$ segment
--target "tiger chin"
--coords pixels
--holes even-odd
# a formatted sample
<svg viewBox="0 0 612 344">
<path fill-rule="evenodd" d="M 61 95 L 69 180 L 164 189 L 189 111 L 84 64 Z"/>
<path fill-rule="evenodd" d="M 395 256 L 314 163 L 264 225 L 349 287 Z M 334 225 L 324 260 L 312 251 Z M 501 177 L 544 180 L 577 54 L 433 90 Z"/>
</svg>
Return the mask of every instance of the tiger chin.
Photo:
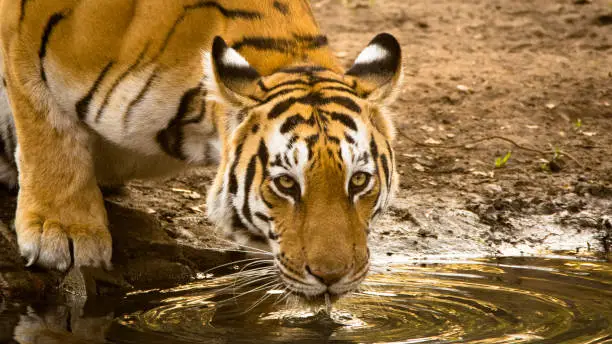
<svg viewBox="0 0 612 344">
<path fill-rule="evenodd" d="M 317 26 L 307 1 L 176 0 L 172 2 L 141 0 L 111 2 L 98 0 L 0 1 L 0 70 L 13 115 L 0 118 L 0 180 L 10 185 L 18 175 L 19 192 L 15 223 L 20 252 L 28 264 L 67 271 L 71 266 L 98 266 L 111 269 L 112 242 L 99 185 L 116 185 L 132 179 L 165 176 L 193 167 L 213 163 L 218 165 L 217 177 L 208 192 L 207 207 L 210 220 L 238 243 L 271 251 L 280 278 L 289 290 L 312 300 L 327 294 L 335 298 L 357 288 L 368 272 L 370 256 L 367 239 L 370 227 L 388 205 L 395 188 L 395 161 L 392 145 L 394 128 L 385 107 L 393 101 L 402 77 L 401 50 L 395 37 L 380 33 L 366 47 L 347 71 L 343 70 Z"/>
</svg>

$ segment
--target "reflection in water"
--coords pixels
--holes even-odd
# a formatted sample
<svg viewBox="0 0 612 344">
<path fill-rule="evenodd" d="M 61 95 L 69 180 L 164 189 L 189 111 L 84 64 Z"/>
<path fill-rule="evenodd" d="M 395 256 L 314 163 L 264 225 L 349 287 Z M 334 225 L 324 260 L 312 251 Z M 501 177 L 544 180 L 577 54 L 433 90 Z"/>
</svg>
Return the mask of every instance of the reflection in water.
<svg viewBox="0 0 612 344">
<path fill-rule="evenodd" d="M 549 259 L 502 258 L 495 260 L 483 259 L 470 261 L 409 264 L 381 263 L 382 271 L 373 273 L 363 285 L 362 290 L 338 301 L 329 314 L 324 307 L 301 306 L 296 297 L 287 297 L 283 290 L 265 290 L 236 297 L 245 291 L 232 289 L 233 279 L 225 277 L 207 279 L 172 289 L 133 293 L 115 306 L 115 319 L 105 314 L 85 321 L 71 309 L 58 307 L 54 315 L 26 312 L 20 315 L 14 340 L 28 344 L 34 336 L 44 336 L 48 328 L 55 335 L 76 341 L 60 340 L 64 343 L 78 342 L 87 333 L 90 342 L 101 339 L 105 332 L 107 342 L 118 343 L 267 343 L 273 342 L 314 343 L 329 342 L 344 343 L 612 343 L 612 264 L 602 262 Z M 73 314 L 66 319 L 66 312 Z"/>
</svg>

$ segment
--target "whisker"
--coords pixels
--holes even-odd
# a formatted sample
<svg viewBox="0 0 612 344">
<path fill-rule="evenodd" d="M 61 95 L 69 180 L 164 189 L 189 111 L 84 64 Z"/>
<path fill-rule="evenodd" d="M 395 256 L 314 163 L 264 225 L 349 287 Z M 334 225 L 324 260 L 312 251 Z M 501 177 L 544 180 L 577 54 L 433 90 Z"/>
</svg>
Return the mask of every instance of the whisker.
<svg viewBox="0 0 612 344">
<path fill-rule="evenodd" d="M 222 302 L 224 303 L 227 302 L 234 300 L 248 294 L 263 290 L 276 283 L 279 283 L 275 280 L 274 280 L 256 288 L 250 290 L 234 296 L 232 298 L 221 301 Z"/>
<path fill-rule="evenodd" d="M 269 266 L 265 266 L 258 269 L 251 269 L 243 272 L 244 268 L 241 269 L 243 270 L 238 271 L 237 274 L 243 274 L 246 276 L 244 277 L 239 277 L 235 279 L 233 284 L 235 289 L 238 282 L 249 277 L 248 271 L 249 272 L 254 272 L 251 274 L 256 277 L 264 275 L 269 275 L 265 277 L 275 277 L 273 276 L 269 276 L 273 274 L 273 269 Z M 240 286 L 244 288 L 244 285 Z"/>
<path fill-rule="evenodd" d="M 291 293 L 287 287 L 285 287 L 284 290 L 284 294 L 279 295 L 277 299 L 273 305 L 274 306 L 286 300 L 291 294 Z"/>
<path fill-rule="evenodd" d="M 250 261 L 261 260 L 261 258 L 247 258 L 249 259 L 244 259 L 222 264 L 209 269 L 203 272 L 205 273 L 205 274 L 218 269 L 224 267 Z"/>
<path fill-rule="evenodd" d="M 260 255 L 264 253 L 262 252 L 254 251 L 241 249 L 239 248 L 218 247 L 208 247 L 209 250 L 217 251 L 222 252 L 233 252 L 251 254 L 255 254 Z M 233 243 L 233 245 L 238 245 L 238 244 L 234 242 L 228 241 L 228 243 Z"/>
<path fill-rule="evenodd" d="M 251 305 L 247 310 L 242 313 L 245 314 L 249 312 L 255 308 L 266 300 L 272 296 L 272 294 L 266 293 L 262 296 L 262 297 Z M 268 291 L 277 288 L 282 284 L 278 283 L 275 285 L 274 285 L 268 289 Z"/>
<path fill-rule="evenodd" d="M 263 276 L 263 277 L 255 279 L 256 280 L 246 281 L 238 285 L 234 284 L 232 286 L 232 290 L 237 291 L 235 290 L 243 288 L 246 286 L 250 285 L 270 279 L 274 279 L 276 277 L 274 276 Z M 229 288 L 229 287 L 230 286 L 226 287 Z"/>
<path fill-rule="evenodd" d="M 271 252 L 267 251 L 257 248 L 242 244 L 239 244 L 235 242 L 224 238 L 219 237 L 215 237 L 218 239 L 224 242 L 234 244 L 232 245 L 237 245 L 241 247 L 245 247 L 246 248 L 254 251 L 260 253 L 258 254 L 263 254 L 271 256 L 273 256 L 273 254 Z"/>
</svg>

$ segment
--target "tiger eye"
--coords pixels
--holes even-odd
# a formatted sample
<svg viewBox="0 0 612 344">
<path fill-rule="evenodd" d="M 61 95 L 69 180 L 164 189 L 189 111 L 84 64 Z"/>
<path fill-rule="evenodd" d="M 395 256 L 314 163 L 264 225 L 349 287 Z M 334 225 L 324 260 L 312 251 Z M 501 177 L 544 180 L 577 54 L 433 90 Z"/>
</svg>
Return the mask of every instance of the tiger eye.
<svg viewBox="0 0 612 344">
<path fill-rule="evenodd" d="M 367 181 L 368 177 L 369 176 L 365 173 L 361 172 L 360 173 L 356 173 L 356 174 L 352 176 L 351 181 L 352 185 L 356 187 L 361 187 L 365 185 Z"/>
<path fill-rule="evenodd" d="M 291 178 L 287 176 L 280 176 L 278 180 L 280 186 L 286 189 L 290 189 L 294 187 L 295 185 L 295 181 Z"/>
</svg>

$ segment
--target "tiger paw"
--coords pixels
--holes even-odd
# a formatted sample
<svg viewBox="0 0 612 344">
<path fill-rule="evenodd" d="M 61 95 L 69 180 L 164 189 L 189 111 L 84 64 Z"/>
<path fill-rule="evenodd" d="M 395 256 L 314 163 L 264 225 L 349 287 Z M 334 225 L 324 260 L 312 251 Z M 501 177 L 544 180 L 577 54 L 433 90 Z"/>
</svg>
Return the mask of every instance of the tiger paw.
<svg viewBox="0 0 612 344">
<path fill-rule="evenodd" d="M 110 233 L 105 225 L 95 225 L 73 222 L 63 223 L 51 217 L 45 217 L 32 213 L 18 214 L 15 222 L 20 253 L 27 261 L 26 266 L 37 265 L 49 269 L 66 270 L 73 264 L 78 267 L 83 266 L 101 267 L 111 269 L 112 242 Z"/>
</svg>

